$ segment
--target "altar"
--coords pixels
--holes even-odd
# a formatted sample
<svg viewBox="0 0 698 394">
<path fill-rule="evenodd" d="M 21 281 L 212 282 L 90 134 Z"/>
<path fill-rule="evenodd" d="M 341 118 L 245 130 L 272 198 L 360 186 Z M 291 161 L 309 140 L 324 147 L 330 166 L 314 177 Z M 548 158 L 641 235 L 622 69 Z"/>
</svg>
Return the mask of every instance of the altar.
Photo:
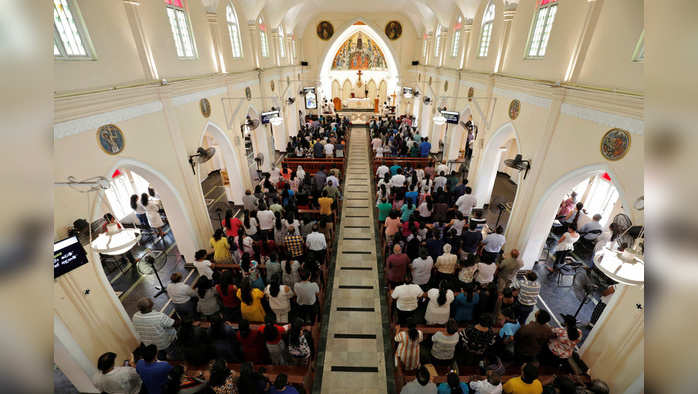
<svg viewBox="0 0 698 394">
<path fill-rule="evenodd" d="M 341 101 L 345 109 L 363 109 L 372 110 L 374 107 L 373 99 L 372 101 L 370 98 L 347 98 Z"/>
</svg>

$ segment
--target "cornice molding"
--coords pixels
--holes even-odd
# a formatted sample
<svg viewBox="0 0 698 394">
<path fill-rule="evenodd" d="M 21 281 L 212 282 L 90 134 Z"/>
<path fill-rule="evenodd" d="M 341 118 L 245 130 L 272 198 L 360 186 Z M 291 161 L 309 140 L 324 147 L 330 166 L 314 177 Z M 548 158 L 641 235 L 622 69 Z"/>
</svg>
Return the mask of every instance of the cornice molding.
<svg viewBox="0 0 698 394">
<path fill-rule="evenodd" d="M 54 141 L 73 135 L 79 134 L 88 131 L 96 131 L 101 125 L 112 123 L 116 123 L 163 110 L 163 104 L 160 100 L 147 103 L 128 107 L 63 122 L 57 123 L 53 126 L 54 137 Z"/>
<path fill-rule="evenodd" d="M 619 128 L 624 129 L 636 135 L 644 135 L 644 121 L 637 119 L 610 113 L 597 110 L 568 103 L 563 103 L 561 107 L 561 113 L 581 119 L 587 120 L 613 128 Z"/>
<path fill-rule="evenodd" d="M 518 99 L 523 102 L 546 108 L 550 108 L 552 103 L 552 99 L 537 96 L 518 91 L 506 89 L 495 87 L 493 90 L 494 94 L 511 97 L 512 98 Z"/>
</svg>

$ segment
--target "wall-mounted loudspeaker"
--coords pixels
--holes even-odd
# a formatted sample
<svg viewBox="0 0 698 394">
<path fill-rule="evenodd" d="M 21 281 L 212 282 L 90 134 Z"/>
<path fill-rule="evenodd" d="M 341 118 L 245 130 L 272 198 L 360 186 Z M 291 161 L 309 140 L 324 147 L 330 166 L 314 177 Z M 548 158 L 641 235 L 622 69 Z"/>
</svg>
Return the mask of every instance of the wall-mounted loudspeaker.
<svg viewBox="0 0 698 394">
<path fill-rule="evenodd" d="M 414 60 L 411 62 L 412 66 L 416 66 L 419 65 L 419 61 L 418 60 Z"/>
<path fill-rule="evenodd" d="M 301 61 L 301 66 L 308 66 L 308 62 L 306 61 Z"/>
</svg>

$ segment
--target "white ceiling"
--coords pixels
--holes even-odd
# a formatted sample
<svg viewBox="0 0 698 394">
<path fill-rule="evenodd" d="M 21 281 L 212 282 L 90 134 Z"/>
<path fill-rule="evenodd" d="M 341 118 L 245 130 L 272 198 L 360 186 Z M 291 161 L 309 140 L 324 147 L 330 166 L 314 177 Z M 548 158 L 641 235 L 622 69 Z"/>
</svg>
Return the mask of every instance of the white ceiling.
<svg viewBox="0 0 698 394">
<path fill-rule="evenodd" d="M 358 17 L 371 13 L 395 12 L 404 14 L 413 24 L 418 34 L 432 32 L 437 24 L 450 25 L 459 10 L 466 19 L 474 17 L 481 3 L 488 0 L 236 0 L 236 5 L 248 20 L 254 20 L 261 12 L 265 19 L 265 24 L 274 29 L 283 22 L 285 32 L 294 32 L 298 35 L 302 34 L 309 22 L 320 15 L 328 13 L 354 13 Z M 215 12 L 220 3 L 228 0 L 201 0 L 205 7 L 211 12 Z M 499 3 L 518 3 L 519 0 L 495 0 Z"/>
</svg>

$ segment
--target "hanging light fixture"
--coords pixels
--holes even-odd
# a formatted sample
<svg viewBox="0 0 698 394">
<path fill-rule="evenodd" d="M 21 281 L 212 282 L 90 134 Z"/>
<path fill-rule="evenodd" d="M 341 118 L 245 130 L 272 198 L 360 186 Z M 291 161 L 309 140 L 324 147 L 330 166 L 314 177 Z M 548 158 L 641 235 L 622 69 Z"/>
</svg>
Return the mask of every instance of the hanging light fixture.
<svg viewBox="0 0 698 394">
<path fill-rule="evenodd" d="M 439 114 L 433 117 L 433 120 L 434 124 L 438 125 L 442 125 L 446 123 L 446 119 L 440 112 Z"/>
</svg>

